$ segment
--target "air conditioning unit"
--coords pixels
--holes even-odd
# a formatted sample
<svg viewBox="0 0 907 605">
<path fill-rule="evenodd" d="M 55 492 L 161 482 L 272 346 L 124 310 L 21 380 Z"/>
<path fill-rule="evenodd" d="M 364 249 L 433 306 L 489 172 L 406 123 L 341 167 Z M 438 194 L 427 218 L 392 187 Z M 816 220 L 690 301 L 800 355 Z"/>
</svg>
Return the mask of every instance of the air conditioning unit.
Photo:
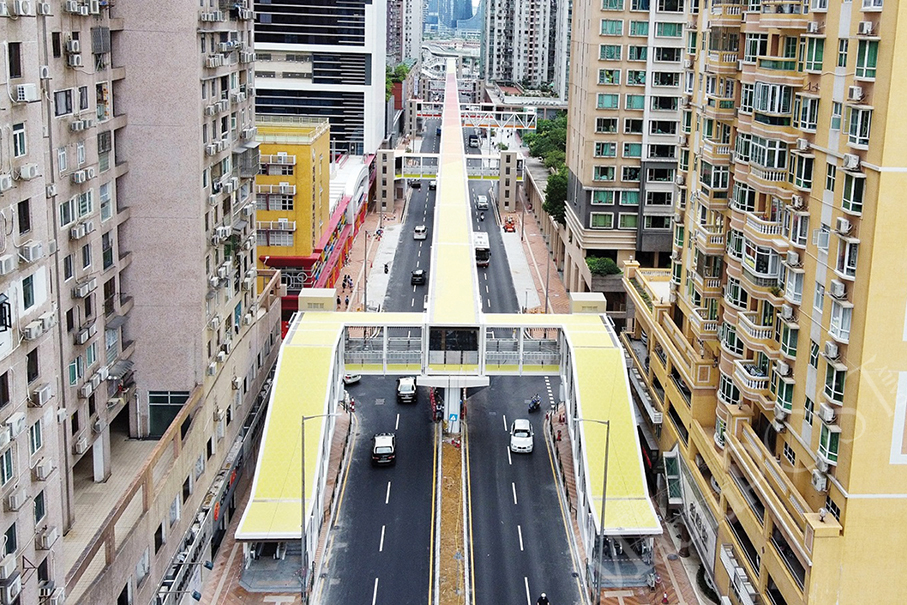
<svg viewBox="0 0 907 605">
<path fill-rule="evenodd" d="M 250 236 L 250 237 L 244 240 L 242 244 L 241 249 L 245 251 L 251 250 L 254 244 L 254 236 Z"/>
<path fill-rule="evenodd" d="M 46 80 L 51 79 L 50 68 L 46 65 L 42 65 L 39 69 L 39 76 L 41 80 Z"/>
<path fill-rule="evenodd" d="M 204 112 L 205 116 L 213 116 L 217 113 L 217 109 L 216 105 L 212 104 L 205 107 Z"/>
<path fill-rule="evenodd" d="M 846 293 L 846 289 L 845 285 L 842 281 L 838 280 L 832 280 L 829 287 L 829 294 L 834 298 L 839 299 L 844 298 Z"/>
<path fill-rule="evenodd" d="M 10 428 L 7 426 L 0 426 L 0 447 L 4 447 L 10 443 Z"/>
<path fill-rule="evenodd" d="M 77 332 L 74 337 L 74 345 L 82 345 L 86 343 L 90 339 L 92 335 L 89 329 L 85 328 Z"/>
<path fill-rule="evenodd" d="M 11 254 L 5 254 L 2 256 L 0 256 L 0 275 L 8 275 L 13 272 L 16 268 L 16 257 Z"/>
<path fill-rule="evenodd" d="M 818 415 L 822 421 L 828 424 L 834 423 L 836 419 L 836 414 L 834 408 L 824 403 L 820 402 L 818 410 Z"/>
<path fill-rule="evenodd" d="M 15 554 L 9 554 L 0 559 L 0 581 L 7 581 L 15 576 L 18 570 L 17 562 L 17 558 Z"/>
<path fill-rule="evenodd" d="M 675 184 L 679 186 L 683 185 L 685 181 L 684 176 L 681 174 L 676 174 L 675 177 Z"/>
<path fill-rule="evenodd" d="M 249 128 L 243 129 L 242 134 L 242 138 L 247 139 L 245 140 L 250 140 L 254 139 L 257 135 L 257 127 L 251 127 Z"/>
<path fill-rule="evenodd" d="M 83 436 L 81 437 L 74 443 L 73 450 L 76 455 L 80 455 L 85 453 L 88 449 L 89 444 L 87 438 Z"/>
<path fill-rule="evenodd" d="M 51 16 L 52 14 L 51 10 L 51 6 L 49 2 L 37 2 L 37 11 L 39 15 L 46 16 Z"/>
<path fill-rule="evenodd" d="M 38 534 L 36 540 L 36 547 L 41 550 L 49 550 L 56 541 L 58 537 L 58 531 L 56 526 L 49 526 Z"/>
<path fill-rule="evenodd" d="M 53 470 L 53 466 L 51 461 L 43 457 L 37 464 L 34 468 L 35 472 L 35 476 L 39 481 L 43 481 L 47 479 L 50 475 Z"/>
<path fill-rule="evenodd" d="M 206 68 L 214 68 L 218 67 L 221 63 L 220 62 L 220 58 L 218 55 L 206 57 Z"/>
<path fill-rule="evenodd" d="M 251 325 L 254 319 L 252 314 L 251 313 L 247 313 L 243 316 L 242 323 L 245 325 Z"/>
<path fill-rule="evenodd" d="M 83 63 L 81 54 L 73 54 L 68 56 L 68 65 L 71 67 L 82 67 Z"/>
<path fill-rule="evenodd" d="M 853 101 L 857 102 L 863 100 L 863 88 L 859 86 L 850 86 L 848 89 L 848 101 Z"/>
<path fill-rule="evenodd" d="M 66 0 L 65 5 L 65 11 L 70 13 L 79 14 L 79 5 L 77 0 Z"/>
<path fill-rule="evenodd" d="M 688 69 L 692 68 L 693 63 L 692 59 L 684 59 L 683 64 L 684 68 Z"/>
<path fill-rule="evenodd" d="M 786 255 L 786 264 L 792 267 L 796 267 L 800 266 L 800 257 L 798 252 L 794 251 L 788 251 Z"/>
<path fill-rule="evenodd" d="M 843 217 L 838 217 L 836 220 L 836 231 L 840 233 L 845 235 L 850 232 L 852 228 L 852 224 L 847 218 Z"/>
<path fill-rule="evenodd" d="M 49 383 L 45 383 L 37 388 L 32 394 L 31 400 L 32 406 L 41 407 L 53 398 L 54 394 L 53 389 L 53 385 Z"/>
<path fill-rule="evenodd" d="M 88 16 L 89 14 L 89 7 L 84 5 L 83 5 L 79 7 L 79 15 L 84 16 Z"/>
<path fill-rule="evenodd" d="M 25 84 L 20 84 L 15 87 L 15 101 L 18 103 L 25 103 L 36 102 L 40 100 L 40 92 L 36 84 L 30 83 Z"/>
<path fill-rule="evenodd" d="M 839 356 L 839 349 L 837 343 L 831 341 L 827 341 L 824 346 L 824 353 L 825 357 L 831 360 L 836 360 Z"/>
<path fill-rule="evenodd" d="M 873 31 L 873 23 L 869 21 L 860 21 L 858 27 L 858 34 L 867 36 L 872 35 Z"/>
<path fill-rule="evenodd" d="M 744 63 L 743 60 L 738 59 L 737 62 L 737 71 L 743 71 L 744 67 Z"/>
<path fill-rule="evenodd" d="M 228 272 L 228 268 L 224 266 L 219 266 L 217 269 L 217 274 L 220 279 L 226 279 L 227 277 Z"/>
<path fill-rule="evenodd" d="M 90 166 L 85 169 L 86 178 L 89 180 L 96 177 L 96 167 Z M 86 121 L 84 122 L 90 127 L 92 122 Z"/>
<path fill-rule="evenodd" d="M 22 336 L 24 340 L 31 341 L 35 340 L 41 336 L 44 333 L 42 324 L 38 321 L 33 321 L 25 326 L 22 330 Z"/>
<path fill-rule="evenodd" d="M 210 329 L 215 331 L 220 327 L 221 321 L 221 320 L 219 316 L 214 316 L 209 322 L 209 327 Z"/>
<path fill-rule="evenodd" d="M 860 163 L 860 159 L 858 155 L 852 154 L 844 154 L 842 163 L 844 170 L 855 170 L 859 169 Z"/>
<path fill-rule="evenodd" d="M 6 504 L 9 511 L 17 511 L 24 505 L 27 500 L 27 494 L 24 488 L 11 493 L 7 498 Z"/>
<path fill-rule="evenodd" d="M 210 193 L 208 202 L 211 207 L 216 206 L 218 202 L 218 198 L 217 194 L 211 194 Z"/>
<path fill-rule="evenodd" d="M 18 16 L 34 16 L 34 9 L 31 0 L 14 0 L 12 7 L 13 7 L 13 13 Z"/>
<path fill-rule="evenodd" d="M 41 321 L 43 328 L 46 331 L 50 330 L 56 323 L 56 316 L 54 311 L 49 311 L 39 316 L 39 320 Z"/>
<path fill-rule="evenodd" d="M 26 418 L 24 412 L 18 412 L 13 414 L 7 419 L 6 424 L 9 428 L 11 438 L 14 439 L 24 431 Z"/>
<path fill-rule="evenodd" d="M 787 320 L 791 320 L 793 317 L 793 307 L 785 302 L 781 307 L 780 311 L 780 315 L 782 319 Z"/>
<path fill-rule="evenodd" d="M 815 463 L 816 465 L 816 469 L 823 473 L 828 473 L 830 466 L 829 462 L 820 456 L 817 456 Z"/>
<path fill-rule="evenodd" d="M 95 224 L 93 220 L 89 220 L 82 223 L 85 229 L 87 235 L 95 231 Z"/>
<path fill-rule="evenodd" d="M 0 601 L 2 601 L 3 605 L 11 605 L 19 602 L 18 600 L 21 592 L 22 582 L 21 575 L 17 575 L 4 585 L 0 586 Z"/>
<path fill-rule="evenodd" d="M 106 428 L 106 424 L 103 420 L 99 419 L 94 422 L 92 426 L 92 430 L 96 433 L 101 433 Z"/>
<path fill-rule="evenodd" d="M 90 382 L 83 384 L 79 389 L 79 397 L 85 399 L 91 396 L 93 392 L 93 387 Z"/>
<path fill-rule="evenodd" d="M 217 370 L 217 363 L 215 362 L 211 362 L 208 366 L 206 371 L 207 375 L 212 376 L 216 374 Z"/>
<path fill-rule="evenodd" d="M 234 182 L 230 179 L 226 179 L 222 186 L 222 190 L 226 193 L 232 193 L 235 189 Z"/>
<path fill-rule="evenodd" d="M 216 361 L 220 363 L 222 363 L 226 361 L 227 355 L 228 354 L 223 351 L 219 351 L 216 355 Z"/>
<path fill-rule="evenodd" d="M 86 129 L 86 121 L 79 119 L 73 121 L 70 125 L 70 130 L 73 132 L 78 132 Z"/>
<path fill-rule="evenodd" d="M 87 174 L 85 170 L 80 170 L 72 173 L 71 175 L 71 179 L 74 184 L 81 184 L 85 183 L 88 179 Z"/>
<path fill-rule="evenodd" d="M 222 239 L 226 239 L 230 237 L 232 233 L 232 227 L 228 226 L 220 226 L 215 229 L 217 233 Z"/>
<path fill-rule="evenodd" d="M 223 344 L 222 345 L 222 351 L 228 355 L 231 353 L 232 349 L 232 340 L 225 340 Z"/>
<path fill-rule="evenodd" d="M 771 421 L 771 425 L 774 430 L 779 433 L 782 433 L 786 431 L 786 427 L 783 421 L 775 419 Z"/>
<path fill-rule="evenodd" d="M 20 167 L 18 173 L 18 180 L 30 180 L 35 178 L 39 176 L 39 172 L 38 165 L 33 163 L 28 163 L 30 164 L 25 164 Z"/>
<path fill-rule="evenodd" d="M 68 39 L 65 44 L 65 49 L 67 53 L 73 54 L 77 54 L 81 52 L 81 48 L 80 41 L 76 39 Z"/>
<path fill-rule="evenodd" d="M 220 286 L 220 280 L 221 279 L 216 276 L 213 276 L 209 277 L 209 287 L 212 289 L 218 289 Z"/>
<path fill-rule="evenodd" d="M 254 284 L 254 280 L 249 278 L 244 278 L 242 282 L 242 289 L 248 291 L 252 290 L 252 288 Z"/>
<path fill-rule="evenodd" d="M 87 281 L 77 286 L 72 289 L 72 296 L 75 298 L 84 298 L 90 293 L 96 289 L 97 285 L 97 278 L 92 278 Z"/>
<path fill-rule="evenodd" d="M 241 20 L 248 20 L 252 18 L 253 13 L 251 9 L 247 8 L 238 8 L 238 18 Z"/>
<path fill-rule="evenodd" d="M 783 361 L 778 361 L 776 364 L 776 369 L 777 373 L 781 376 L 788 376 L 791 371 L 790 365 Z"/>
<path fill-rule="evenodd" d="M 242 207 L 241 212 L 242 216 L 248 218 L 252 216 L 254 212 L 255 208 L 253 204 L 249 203 Z"/>
<path fill-rule="evenodd" d="M 239 376 L 235 376 L 232 378 L 231 385 L 233 390 L 238 390 L 241 388 L 242 384 L 242 378 L 238 377 Z"/>
<path fill-rule="evenodd" d="M 809 149 L 809 141 L 799 137 L 796 141 L 796 149 L 799 151 L 805 151 Z"/>
<path fill-rule="evenodd" d="M 43 246 L 41 242 L 29 241 L 23 244 L 19 249 L 19 255 L 21 260 L 27 263 L 35 262 L 43 257 Z"/>
<path fill-rule="evenodd" d="M 803 207 L 804 203 L 803 197 L 797 194 L 793 194 L 791 198 L 791 204 L 792 208 L 796 209 L 800 209 Z"/>
<path fill-rule="evenodd" d="M 65 590 L 62 586 L 54 590 L 51 595 L 46 605 L 65 605 Z"/>
<path fill-rule="evenodd" d="M 12 188 L 13 184 L 13 180 L 12 175 L 4 173 L 5 174 L 0 174 L 0 192 L 4 192 Z"/>
<path fill-rule="evenodd" d="M 813 21 L 812 21 L 807 24 L 807 33 L 818 33 L 819 31 L 819 26 L 820 26 L 819 22 Z"/>
<path fill-rule="evenodd" d="M 814 469 L 811 474 L 811 482 L 812 486 L 816 491 L 821 492 L 826 492 L 828 483 L 827 475 L 817 469 Z"/>
</svg>

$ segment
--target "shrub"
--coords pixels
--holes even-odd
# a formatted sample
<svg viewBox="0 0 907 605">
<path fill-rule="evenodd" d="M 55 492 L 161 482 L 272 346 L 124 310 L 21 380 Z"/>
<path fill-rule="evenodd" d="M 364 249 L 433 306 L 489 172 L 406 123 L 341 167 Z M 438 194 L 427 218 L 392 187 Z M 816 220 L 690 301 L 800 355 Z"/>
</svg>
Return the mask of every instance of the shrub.
<svg viewBox="0 0 907 605">
<path fill-rule="evenodd" d="M 615 261 L 609 258 L 587 257 L 586 262 L 590 270 L 593 275 L 617 275 L 623 273 Z"/>
</svg>

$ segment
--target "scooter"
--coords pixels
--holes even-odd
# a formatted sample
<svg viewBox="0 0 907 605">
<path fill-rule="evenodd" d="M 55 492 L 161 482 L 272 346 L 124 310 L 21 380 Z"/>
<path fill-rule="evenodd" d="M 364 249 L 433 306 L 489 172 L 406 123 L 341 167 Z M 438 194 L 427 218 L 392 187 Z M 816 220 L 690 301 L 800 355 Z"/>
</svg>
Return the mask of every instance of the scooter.
<svg viewBox="0 0 907 605">
<path fill-rule="evenodd" d="M 484 212 L 483 212 L 481 213 L 480 214 L 480 221 L 484 221 Z"/>
<path fill-rule="evenodd" d="M 540 407 L 540 398 L 537 394 L 531 399 L 529 401 L 528 408 L 528 412 L 539 411 Z"/>
</svg>

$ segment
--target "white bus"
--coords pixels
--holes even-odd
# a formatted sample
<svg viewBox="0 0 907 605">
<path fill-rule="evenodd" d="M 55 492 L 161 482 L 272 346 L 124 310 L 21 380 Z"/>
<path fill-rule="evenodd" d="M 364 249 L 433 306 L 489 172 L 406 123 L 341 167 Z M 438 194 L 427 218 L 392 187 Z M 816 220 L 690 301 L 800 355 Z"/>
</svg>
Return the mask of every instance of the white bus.
<svg viewBox="0 0 907 605">
<path fill-rule="evenodd" d="M 473 236 L 476 264 L 481 267 L 485 267 L 489 266 L 491 253 L 490 252 L 490 246 L 487 232 L 475 232 Z"/>
</svg>

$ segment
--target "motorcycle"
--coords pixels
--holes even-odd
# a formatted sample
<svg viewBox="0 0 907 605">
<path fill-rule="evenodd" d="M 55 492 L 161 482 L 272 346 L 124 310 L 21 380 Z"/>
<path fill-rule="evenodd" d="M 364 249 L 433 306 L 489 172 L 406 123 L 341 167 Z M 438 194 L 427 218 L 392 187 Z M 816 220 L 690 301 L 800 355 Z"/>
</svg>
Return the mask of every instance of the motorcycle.
<svg viewBox="0 0 907 605">
<path fill-rule="evenodd" d="M 534 412 L 540 410 L 540 398 L 537 394 L 531 399 L 529 400 L 528 405 L 528 412 Z"/>
<path fill-rule="evenodd" d="M 480 221 L 484 221 L 484 213 L 480 213 Z"/>
</svg>

